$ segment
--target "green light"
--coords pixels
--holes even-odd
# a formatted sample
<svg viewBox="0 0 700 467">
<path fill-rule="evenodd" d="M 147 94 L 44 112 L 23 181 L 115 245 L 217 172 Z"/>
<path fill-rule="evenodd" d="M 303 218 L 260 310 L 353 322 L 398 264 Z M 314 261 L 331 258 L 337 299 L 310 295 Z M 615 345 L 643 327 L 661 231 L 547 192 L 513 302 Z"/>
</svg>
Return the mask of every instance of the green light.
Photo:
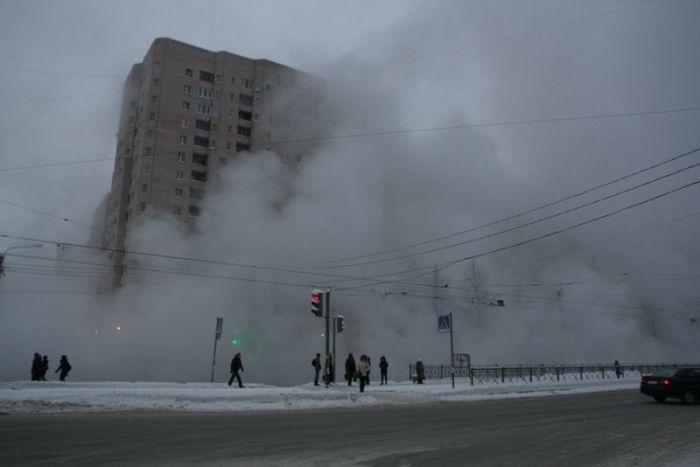
<svg viewBox="0 0 700 467">
<path fill-rule="evenodd" d="M 242 341 L 242 337 L 241 335 L 242 333 L 240 329 L 234 329 L 232 333 L 233 335 L 232 334 L 231 344 L 235 346 L 241 345 Z"/>
</svg>

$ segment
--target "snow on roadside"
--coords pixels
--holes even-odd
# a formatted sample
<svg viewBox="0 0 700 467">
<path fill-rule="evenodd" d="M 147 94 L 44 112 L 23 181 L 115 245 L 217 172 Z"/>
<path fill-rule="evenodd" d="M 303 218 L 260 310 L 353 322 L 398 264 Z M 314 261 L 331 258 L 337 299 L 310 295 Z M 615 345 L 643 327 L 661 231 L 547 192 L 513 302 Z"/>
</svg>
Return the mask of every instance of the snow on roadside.
<svg viewBox="0 0 700 467">
<path fill-rule="evenodd" d="M 470 386 L 467 380 L 457 380 L 454 390 L 448 380 L 430 381 L 422 385 L 403 382 L 382 386 L 372 383 L 362 395 L 357 385 L 340 384 L 327 389 L 309 384 L 295 387 L 280 387 L 249 383 L 243 388 L 230 387 L 221 383 L 89 382 L 31 382 L 27 381 L 0 383 L 0 413 L 22 414 L 43 413 L 122 411 L 145 410 L 229 412 L 233 411 L 286 410 L 360 407 L 372 405 L 464 401 L 541 396 L 638 388 L 638 378 L 617 380 L 577 381 L 539 383 L 497 384 Z"/>
</svg>

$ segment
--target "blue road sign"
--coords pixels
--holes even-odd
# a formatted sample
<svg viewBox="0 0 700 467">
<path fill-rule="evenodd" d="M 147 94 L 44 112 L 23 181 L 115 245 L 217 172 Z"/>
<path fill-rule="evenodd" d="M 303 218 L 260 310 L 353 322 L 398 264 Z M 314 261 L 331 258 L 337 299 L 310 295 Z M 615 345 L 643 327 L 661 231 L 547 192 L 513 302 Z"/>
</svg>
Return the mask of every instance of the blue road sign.
<svg viewBox="0 0 700 467">
<path fill-rule="evenodd" d="M 451 315 L 447 314 L 449 315 L 443 315 L 438 317 L 438 330 L 439 332 L 450 331 L 451 329 Z"/>
</svg>

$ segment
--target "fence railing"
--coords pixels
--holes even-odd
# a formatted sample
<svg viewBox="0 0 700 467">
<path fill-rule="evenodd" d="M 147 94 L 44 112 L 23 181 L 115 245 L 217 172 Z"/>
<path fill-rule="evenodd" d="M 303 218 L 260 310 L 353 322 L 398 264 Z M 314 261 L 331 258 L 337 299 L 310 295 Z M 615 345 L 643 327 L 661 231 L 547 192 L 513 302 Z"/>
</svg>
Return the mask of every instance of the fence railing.
<svg viewBox="0 0 700 467">
<path fill-rule="evenodd" d="M 571 381 L 576 380 L 599 380 L 635 377 L 641 377 L 641 375 L 690 367 L 696 367 L 700 368 L 700 364 L 675 363 L 643 364 L 625 364 L 619 366 L 606 364 L 559 365 L 505 366 L 473 366 L 451 367 L 450 365 L 424 364 L 424 373 L 425 379 L 436 379 L 451 378 L 452 374 L 457 378 L 469 378 L 470 384 L 510 383 L 521 382 L 525 383 Z M 415 365 L 409 365 L 409 379 L 415 382 L 416 378 Z"/>
</svg>

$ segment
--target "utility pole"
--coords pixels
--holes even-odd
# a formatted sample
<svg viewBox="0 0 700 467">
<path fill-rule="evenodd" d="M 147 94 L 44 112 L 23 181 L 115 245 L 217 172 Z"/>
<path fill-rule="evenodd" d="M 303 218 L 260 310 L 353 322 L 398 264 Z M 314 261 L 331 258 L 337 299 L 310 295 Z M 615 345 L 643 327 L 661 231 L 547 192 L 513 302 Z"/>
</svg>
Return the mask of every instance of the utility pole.
<svg viewBox="0 0 700 467">
<path fill-rule="evenodd" d="M 324 291 L 324 298 L 323 302 L 325 310 L 325 355 L 326 353 L 324 374 L 325 376 L 325 385 L 327 389 L 330 384 L 330 370 L 329 366 L 330 362 L 330 297 L 330 291 Z"/>
</svg>

